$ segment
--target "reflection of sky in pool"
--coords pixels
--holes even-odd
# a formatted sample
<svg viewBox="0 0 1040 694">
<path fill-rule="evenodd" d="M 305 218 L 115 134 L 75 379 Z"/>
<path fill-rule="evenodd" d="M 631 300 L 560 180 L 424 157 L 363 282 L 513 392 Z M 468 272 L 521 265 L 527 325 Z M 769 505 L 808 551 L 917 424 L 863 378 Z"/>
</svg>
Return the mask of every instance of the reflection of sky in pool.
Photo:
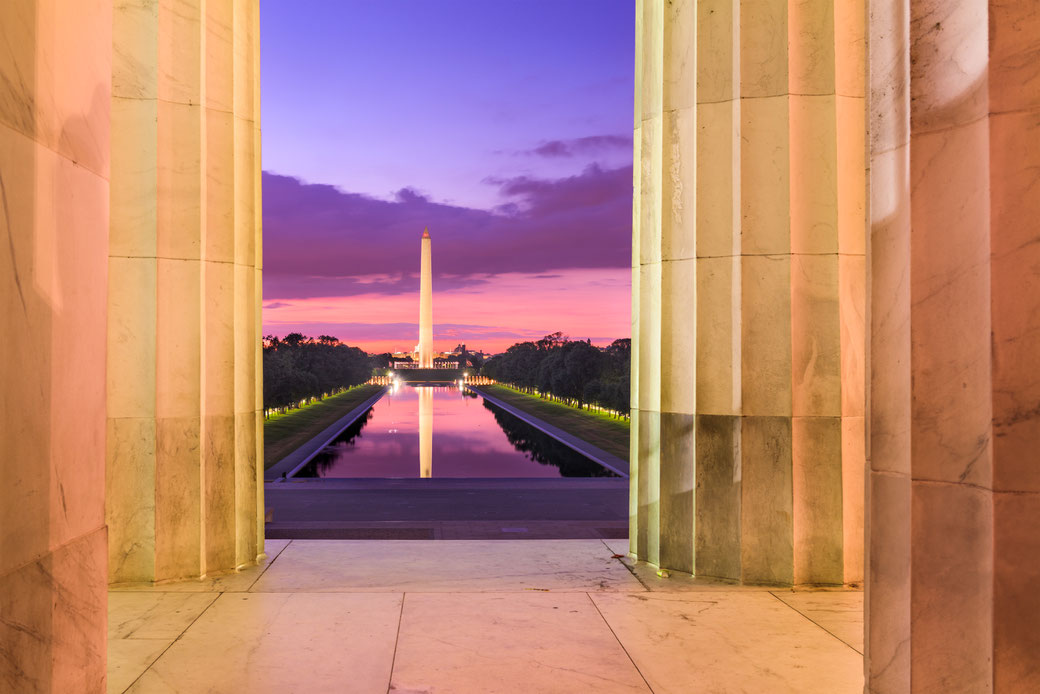
<svg viewBox="0 0 1040 694">
<path fill-rule="evenodd" d="M 405 385 L 392 390 L 375 404 L 367 416 L 346 431 L 299 474 L 303 476 L 338 477 L 411 477 L 498 478 L 521 477 L 600 476 L 610 474 L 597 465 L 508 414 L 486 407 L 482 398 L 464 395 L 457 387 L 414 387 Z"/>
</svg>

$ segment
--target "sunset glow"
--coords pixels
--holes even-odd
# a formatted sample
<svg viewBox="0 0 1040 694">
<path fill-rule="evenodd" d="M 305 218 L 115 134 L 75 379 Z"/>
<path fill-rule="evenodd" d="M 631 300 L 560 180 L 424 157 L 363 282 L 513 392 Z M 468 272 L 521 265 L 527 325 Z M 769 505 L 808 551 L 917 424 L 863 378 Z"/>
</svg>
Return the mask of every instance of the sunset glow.
<svg viewBox="0 0 1040 694">
<path fill-rule="evenodd" d="M 629 335 L 630 270 L 604 269 L 600 270 L 565 270 L 550 276 L 513 273 L 473 278 L 481 283 L 469 287 L 440 291 L 434 284 L 435 350 L 449 350 L 459 343 L 489 352 L 499 352 L 519 340 L 537 339 L 558 329 L 577 339 L 591 338 L 594 344 L 605 345 L 617 337 Z M 378 352 L 411 349 L 417 340 L 418 300 L 412 293 L 391 294 L 368 293 L 349 296 L 333 296 L 269 301 L 264 304 L 264 332 L 281 335 L 295 331 L 310 335 L 330 334 L 370 352 Z"/>
<path fill-rule="evenodd" d="M 419 237 L 427 225 L 433 238 L 433 300 L 435 349 L 450 349 L 459 343 L 490 353 L 556 331 L 603 345 L 630 334 L 631 134 L 633 24 L 631 3 L 569 2 L 488 3 L 454 0 L 436 4 L 324 3 L 301 15 L 289 2 L 265 7 L 263 30 L 264 262 L 264 334 L 327 334 L 371 352 L 411 350 L 418 340 Z"/>
</svg>

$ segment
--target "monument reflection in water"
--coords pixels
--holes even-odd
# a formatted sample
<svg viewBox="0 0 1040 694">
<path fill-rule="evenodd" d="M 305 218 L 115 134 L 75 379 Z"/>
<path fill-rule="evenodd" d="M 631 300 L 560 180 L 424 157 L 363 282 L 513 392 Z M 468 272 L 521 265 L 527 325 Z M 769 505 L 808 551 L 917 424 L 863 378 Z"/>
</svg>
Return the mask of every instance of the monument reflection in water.
<svg viewBox="0 0 1040 694">
<path fill-rule="evenodd" d="M 485 402 L 476 394 L 462 391 L 458 386 L 403 386 L 395 386 L 364 416 L 345 431 L 296 476 L 309 477 L 354 478 L 429 478 L 435 475 L 439 478 L 604 477 L 612 473 L 515 417 Z"/>
<path fill-rule="evenodd" d="M 432 478 L 433 416 L 433 387 L 419 387 L 418 392 L 419 410 L 419 440 L 420 478 Z"/>
</svg>

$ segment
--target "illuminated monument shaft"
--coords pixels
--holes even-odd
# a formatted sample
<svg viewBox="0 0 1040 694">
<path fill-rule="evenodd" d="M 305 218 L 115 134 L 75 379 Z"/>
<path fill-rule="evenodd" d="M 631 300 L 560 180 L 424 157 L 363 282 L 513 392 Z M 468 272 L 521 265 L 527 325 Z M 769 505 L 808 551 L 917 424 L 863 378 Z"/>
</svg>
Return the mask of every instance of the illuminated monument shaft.
<svg viewBox="0 0 1040 694">
<path fill-rule="evenodd" d="M 433 330 L 432 307 L 432 279 L 431 256 L 431 240 L 428 229 L 424 229 L 421 243 L 421 270 L 419 336 L 419 368 L 433 368 L 433 345 L 432 334 Z"/>
</svg>

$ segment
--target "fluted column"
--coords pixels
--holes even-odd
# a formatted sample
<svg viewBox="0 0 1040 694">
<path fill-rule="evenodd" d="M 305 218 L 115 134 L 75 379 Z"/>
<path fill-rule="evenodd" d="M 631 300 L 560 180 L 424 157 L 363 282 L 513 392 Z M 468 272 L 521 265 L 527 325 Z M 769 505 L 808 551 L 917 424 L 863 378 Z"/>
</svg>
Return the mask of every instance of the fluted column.
<svg viewBox="0 0 1040 694">
<path fill-rule="evenodd" d="M 868 563 L 865 591 L 865 648 L 867 691 L 888 694 L 910 692 L 910 415 L 911 395 L 910 366 L 910 255 L 909 0 L 901 0 L 882 7 L 872 1 L 869 39 L 871 84 L 870 121 L 870 366 L 869 382 L 870 410 L 867 495 Z"/>
<path fill-rule="evenodd" d="M 663 148 L 663 60 L 665 20 L 663 2 L 636 2 L 635 126 L 634 132 L 633 265 L 632 362 L 632 459 L 637 462 L 631 472 L 630 540 L 633 552 L 642 559 L 656 563 L 660 561 L 661 358 L 661 299 L 662 272 L 661 253 L 661 223 Z"/>
<path fill-rule="evenodd" d="M 761 0 L 662 3 L 646 0 L 637 12 L 637 152 L 634 304 L 635 392 L 633 545 L 639 558 L 673 569 L 755 583 L 844 583 L 862 580 L 864 212 L 865 183 L 862 13 L 844 3 Z"/>
<path fill-rule="evenodd" d="M 742 343 L 741 192 L 741 147 L 739 2 L 699 3 L 696 22 L 697 76 L 696 229 L 696 438 L 696 499 L 698 506 L 695 552 L 695 572 L 711 576 L 740 577 L 741 567 L 741 481 Z"/>
<path fill-rule="evenodd" d="M 1040 534 L 1036 530 L 1040 517 L 1040 465 L 1036 464 L 1040 443 L 1040 220 L 1040 42 L 1040 7 L 1027 0 L 991 0 L 989 7 L 989 42 L 990 252 L 990 281 L 992 350 L 994 581 L 994 688 L 999 692 L 1040 690 L 1040 669 L 1037 665 L 1040 637 L 1036 626 L 1040 613 Z"/>
<path fill-rule="evenodd" d="M 111 1 L 96 0 L 68 3 L 51 0 L 4 0 L 0 5 L 0 329 L 3 339 L 0 373 L 0 691 L 30 694 L 57 692 L 104 692 L 106 673 L 106 533 L 104 511 L 106 287 L 110 180 Z"/>
<path fill-rule="evenodd" d="M 1040 11 L 1028 0 L 905 1 L 871 8 L 871 377 L 867 663 L 868 689 L 873 692 L 1016 692 L 1040 689 L 1035 625 L 1040 606 L 1034 587 L 1040 575 L 1040 543 L 1034 526 L 1040 515 L 1040 469 L 1033 463 L 1040 438 L 1040 307 L 1037 172 L 1040 168 L 1040 72 Z"/>
<path fill-rule="evenodd" d="M 109 561 L 112 582 L 153 581 L 200 576 L 254 562 L 262 549 L 262 489 L 257 482 L 262 470 L 258 389 L 259 253 L 258 9 L 255 0 L 216 0 L 184 2 L 140 0 L 121 4 L 115 13 L 113 87 L 113 186 L 110 248 L 107 515 L 111 530 Z"/>
</svg>

